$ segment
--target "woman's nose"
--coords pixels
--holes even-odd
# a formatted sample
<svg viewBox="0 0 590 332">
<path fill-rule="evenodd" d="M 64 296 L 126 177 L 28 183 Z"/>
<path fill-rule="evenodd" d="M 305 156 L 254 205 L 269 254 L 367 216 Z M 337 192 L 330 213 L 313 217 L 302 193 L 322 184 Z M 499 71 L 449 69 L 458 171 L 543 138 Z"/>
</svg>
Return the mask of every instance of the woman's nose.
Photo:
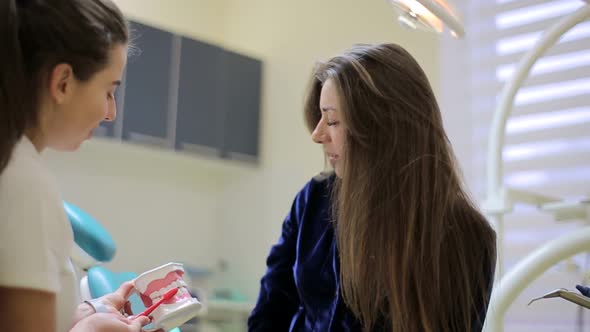
<svg viewBox="0 0 590 332">
<path fill-rule="evenodd" d="M 111 122 L 115 120 L 116 116 L 116 103 L 114 99 L 109 103 L 108 111 L 104 119 L 104 121 L 106 121 Z"/>
<path fill-rule="evenodd" d="M 325 129 L 325 125 L 322 120 L 319 121 L 311 135 L 312 139 L 315 143 L 321 144 L 326 143 L 329 139 Z"/>
</svg>

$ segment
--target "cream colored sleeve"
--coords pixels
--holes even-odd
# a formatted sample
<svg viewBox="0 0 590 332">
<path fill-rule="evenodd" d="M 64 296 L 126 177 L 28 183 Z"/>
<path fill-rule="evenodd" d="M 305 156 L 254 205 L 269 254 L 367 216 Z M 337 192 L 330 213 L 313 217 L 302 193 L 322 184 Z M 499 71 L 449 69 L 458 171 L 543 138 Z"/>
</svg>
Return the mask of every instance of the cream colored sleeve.
<svg viewBox="0 0 590 332">
<path fill-rule="evenodd" d="M 0 176 L 0 286 L 44 290 L 56 293 L 59 288 L 59 268 L 50 241 L 51 230 L 46 229 L 52 222 L 47 222 L 47 218 L 59 218 L 59 213 L 56 213 L 55 201 L 56 197 L 50 197 L 51 190 L 45 190 L 42 183 L 35 182 L 30 177 L 6 174 Z"/>
</svg>

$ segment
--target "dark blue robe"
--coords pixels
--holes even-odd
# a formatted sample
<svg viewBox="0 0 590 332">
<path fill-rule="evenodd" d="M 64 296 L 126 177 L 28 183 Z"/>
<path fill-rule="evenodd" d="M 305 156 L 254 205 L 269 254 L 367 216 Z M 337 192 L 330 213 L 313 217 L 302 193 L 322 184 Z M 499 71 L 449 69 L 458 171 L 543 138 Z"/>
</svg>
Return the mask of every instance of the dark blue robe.
<svg viewBox="0 0 590 332">
<path fill-rule="evenodd" d="M 307 331 L 330 332 L 362 331 L 362 325 L 347 307 L 343 301 L 340 289 L 338 253 L 333 225 L 331 218 L 330 185 L 335 181 L 333 177 L 313 179 L 305 185 L 295 198 L 291 210 L 283 222 L 281 238 L 272 248 L 267 260 L 267 270 L 261 281 L 261 287 L 257 303 L 248 320 L 248 331 Z M 388 325 L 381 321 L 373 331 L 389 331 Z M 477 321 L 484 321 L 485 309 L 482 314 L 476 316 Z M 475 331 L 481 331 L 481 324 L 477 324 Z"/>
</svg>

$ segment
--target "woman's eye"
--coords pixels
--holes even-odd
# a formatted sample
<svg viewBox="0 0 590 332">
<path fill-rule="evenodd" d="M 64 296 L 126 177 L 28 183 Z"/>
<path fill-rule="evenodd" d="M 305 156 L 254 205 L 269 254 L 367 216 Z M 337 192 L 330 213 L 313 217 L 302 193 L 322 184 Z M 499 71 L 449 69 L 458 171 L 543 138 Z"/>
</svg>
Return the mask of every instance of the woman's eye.
<svg viewBox="0 0 590 332">
<path fill-rule="evenodd" d="M 329 126 L 334 126 L 340 123 L 338 122 L 340 121 L 328 121 L 327 124 Z"/>
<path fill-rule="evenodd" d="M 112 92 L 108 92 L 107 94 L 107 98 L 110 99 L 114 99 L 114 94 Z"/>
</svg>

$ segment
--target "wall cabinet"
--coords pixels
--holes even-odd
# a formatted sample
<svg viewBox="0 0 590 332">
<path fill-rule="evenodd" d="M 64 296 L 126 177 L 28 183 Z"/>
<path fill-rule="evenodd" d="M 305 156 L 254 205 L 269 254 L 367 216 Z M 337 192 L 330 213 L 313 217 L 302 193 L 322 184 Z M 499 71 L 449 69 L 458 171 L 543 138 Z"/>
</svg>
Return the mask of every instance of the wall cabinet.
<svg viewBox="0 0 590 332">
<path fill-rule="evenodd" d="M 102 124 L 96 135 L 135 143 L 175 150 L 180 153 L 212 155 L 221 158 L 256 162 L 259 150 L 262 61 L 214 45 L 132 21 L 131 25 L 136 52 L 129 57 L 122 84 L 115 94 L 118 112 L 116 121 Z"/>
</svg>

